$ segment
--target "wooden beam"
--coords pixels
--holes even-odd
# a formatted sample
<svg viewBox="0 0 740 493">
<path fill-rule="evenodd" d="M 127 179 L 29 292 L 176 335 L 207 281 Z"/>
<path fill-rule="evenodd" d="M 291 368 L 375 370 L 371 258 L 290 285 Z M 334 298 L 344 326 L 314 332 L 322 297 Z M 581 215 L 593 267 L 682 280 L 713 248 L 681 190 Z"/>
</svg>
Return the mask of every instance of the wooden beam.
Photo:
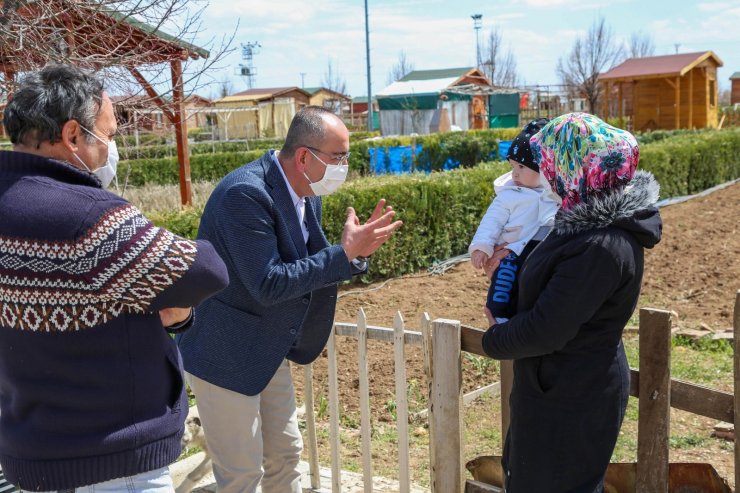
<svg viewBox="0 0 740 493">
<path fill-rule="evenodd" d="M 665 81 L 674 89 L 676 89 L 676 85 L 673 80 L 666 78 Z"/>
<path fill-rule="evenodd" d="M 609 82 L 605 82 L 604 101 L 604 110 L 603 119 L 604 121 L 608 120 L 609 116 L 609 98 L 610 86 Z"/>
<path fill-rule="evenodd" d="M 693 87 L 694 69 L 688 72 L 689 85 L 688 88 L 688 119 L 687 128 L 692 129 L 693 127 L 693 112 L 694 100 Z"/>
<path fill-rule="evenodd" d="M 678 129 L 680 128 L 680 106 L 681 102 L 680 95 L 680 77 L 676 77 L 675 88 L 675 128 Z"/>
<path fill-rule="evenodd" d="M 625 82 L 636 80 L 642 80 L 657 79 L 670 78 L 672 79 L 681 74 L 678 72 L 671 72 L 669 73 L 660 73 L 640 75 L 628 75 L 623 77 L 603 78 L 599 77 L 599 81 L 604 83 L 608 82 L 611 83 L 615 83 L 620 81 Z"/>
<path fill-rule="evenodd" d="M 162 112 L 169 121 L 174 124 L 174 114 L 170 111 L 169 106 L 162 99 L 147 80 L 145 78 L 135 67 L 130 67 L 128 68 L 132 75 L 142 87 L 147 94 Z"/>
<path fill-rule="evenodd" d="M 173 89 L 174 124 L 179 166 L 179 176 L 182 206 L 192 206 L 192 187 L 189 150 L 187 135 L 187 125 L 184 104 L 184 90 L 183 83 L 182 60 L 171 60 L 172 85 Z"/>
<path fill-rule="evenodd" d="M 623 84 L 621 81 L 618 85 L 618 117 L 620 120 L 620 125 L 622 125 L 621 121 L 623 117 Z"/>
<path fill-rule="evenodd" d="M 668 311 L 645 308 L 640 310 L 639 354 L 640 368 L 642 372 L 639 384 L 639 394 L 638 447 L 636 474 L 636 493 L 668 493 L 669 475 L 670 385 L 671 319 Z"/>
</svg>

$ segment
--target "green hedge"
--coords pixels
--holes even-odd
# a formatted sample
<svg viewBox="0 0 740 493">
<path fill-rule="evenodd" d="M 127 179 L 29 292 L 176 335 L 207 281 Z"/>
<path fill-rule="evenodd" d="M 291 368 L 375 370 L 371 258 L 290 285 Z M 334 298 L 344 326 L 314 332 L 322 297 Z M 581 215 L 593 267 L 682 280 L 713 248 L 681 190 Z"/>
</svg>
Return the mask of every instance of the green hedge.
<svg viewBox="0 0 740 493">
<path fill-rule="evenodd" d="M 635 136 L 640 145 L 650 144 L 667 139 L 682 136 L 695 136 L 703 134 L 717 132 L 715 129 L 678 129 L 676 130 L 657 130 L 639 133 L 635 134 Z"/>
<path fill-rule="evenodd" d="M 509 167 L 507 163 L 499 162 L 473 168 L 426 174 L 415 174 L 358 180 L 348 184 L 324 199 L 323 226 L 330 242 L 339 242 L 346 215 L 346 207 L 353 206 L 364 223 L 380 198 L 385 198 L 397 213 L 397 218 L 404 221 L 404 225 L 373 257 L 371 273 L 365 279 L 387 278 L 418 271 L 434 263 L 465 252 L 483 213 L 490 203 L 492 195 L 492 182 L 495 177 L 505 172 Z"/>
<path fill-rule="evenodd" d="M 117 170 L 118 180 L 121 184 L 125 183 L 130 186 L 142 186 L 148 184 L 164 185 L 169 184 L 175 184 L 179 182 L 179 173 L 177 158 L 162 158 L 160 159 L 150 159 L 122 161 Z M 264 154 L 264 150 L 254 151 L 195 155 L 190 157 L 191 175 L 192 181 L 218 181 L 231 171 L 242 165 L 258 158 Z"/>
<path fill-rule="evenodd" d="M 404 222 L 402 229 L 374 255 L 369 279 L 393 277 L 425 268 L 437 261 L 464 253 L 475 230 L 492 197 L 492 180 L 508 169 L 506 162 L 482 164 L 473 168 L 435 173 L 361 178 L 346 184 L 334 194 L 324 198 L 324 227 L 331 242 L 338 242 L 344 222 L 346 206 L 353 206 L 364 222 L 379 198 L 386 198 Z M 648 145 L 641 146 L 641 168 L 653 172 L 660 183 L 662 198 L 695 193 L 717 184 L 740 177 L 740 129 L 677 136 Z M 200 210 L 189 209 L 150 216 L 155 222 L 185 236 L 194 237 L 199 223 Z"/>
<path fill-rule="evenodd" d="M 378 137 L 381 135 L 379 131 L 356 131 L 350 133 L 350 143 L 370 138 Z"/>
<path fill-rule="evenodd" d="M 196 155 L 220 153 L 245 152 L 260 150 L 264 151 L 270 148 L 270 145 L 262 142 L 264 141 L 251 141 L 248 143 L 241 141 L 229 141 L 227 142 L 207 142 L 191 144 L 188 146 L 191 157 Z M 156 145 L 142 146 L 118 147 L 119 154 L 121 160 L 140 159 L 172 158 L 177 156 L 177 147 L 173 144 L 171 145 Z"/>
<path fill-rule="evenodd" d="M 324 200 L 323 225 L 329 242 L 339 242 L 345 218 L 345 211 L 348 206 L 353 206 L 364 223 L 380 198 L 385 198 L 397 213 L 398 218 L 404 220 L 404 225 L 373 257 L 371 273 L 364 280 L 391 277 L 417 271 L 427 267 L 434 262 L 465 252 L 471 237 L 491 199 L 492 191 L 492 180 L 509 168 L 507 163 L 498 162 L 468 169 L 428 174 L 417 173 L 403 176 L 389 176 L 358 180 L 347 184 Z M 153 222 L 183 236 L 192 238 L 196 235 L 202 210 L 189 208 L 181 211 L 147 214 Z"/>
<path fill-rule="evenodd" d="M 350 169 L 354 175 L 366 176 L 370 174 L 370 148 L 385 148 L 398 146 L 421 145 L 423 150 L 414 160 L 414 169 L 426 171 L 441 171 L 448 158 L 460 163 L 460 168 L 472 167 L 479 163 L 497 159 L 498 145 L 499 140 L 510 140 L 518 134 L 518 129 L 491 129 L 462 132 L 454 132 L 413 137 L 406 136 L 368 141 L 364 140 L 350 143 Z M 234 169 L 262 155 L 268 148 L 282 148 L 282 141 L 277 139 L 250 140 L 250 151 L 246 150 L 245 142 L 203 143 L 191 144 L 191 177 L 193 181 L 218 180 Z M 174 184 L 178 182 L 178 168 L 174 146 L 149 146 L 140 148 L 118 149 L 122 159 L 118 173 L 119 182 L 123 183 L 129 173 L 128 184 L 136 186 L 147 184 Z M 130 155 L 136 155 L 137 151 L 143 157 L 138 159 L 125 159 Z"/>
<path fill-rule="evenodd" d="M 661 198 L 693 194 L 727 181 L 740 177 L 740 129 L 719 130 L 689 133 L 668 138 L 640 147 L 640 168 L 653 172 L 661 185 Z"/>
</svg>

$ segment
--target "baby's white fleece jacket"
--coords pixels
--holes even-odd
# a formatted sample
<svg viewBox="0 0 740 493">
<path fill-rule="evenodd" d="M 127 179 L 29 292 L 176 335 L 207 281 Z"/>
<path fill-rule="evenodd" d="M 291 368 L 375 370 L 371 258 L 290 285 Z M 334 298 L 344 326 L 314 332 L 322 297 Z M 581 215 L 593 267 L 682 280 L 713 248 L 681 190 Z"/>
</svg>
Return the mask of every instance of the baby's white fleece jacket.
<svg viewBox="0 0 740 493">
<path fill-rule="evenodd" d="M 507 243 L 507 248 L 516 254 L 520 255 L 528 241 L 532 238 L 541 226 L 551 224 L 559 207 L 554 194 L 549 189 L 547 184 L 548 193 L 545 193 L 545 187 L 529 188 L 516 185 L 512 179 L 512 173 L 509 172 L 495 179 L 494 184 L 495 197 L 481 221 L 468 250 L 471 253 L 476 250 L 482 251 L 490 257 L 493 253 L 495 245 Z"/>
</svg>

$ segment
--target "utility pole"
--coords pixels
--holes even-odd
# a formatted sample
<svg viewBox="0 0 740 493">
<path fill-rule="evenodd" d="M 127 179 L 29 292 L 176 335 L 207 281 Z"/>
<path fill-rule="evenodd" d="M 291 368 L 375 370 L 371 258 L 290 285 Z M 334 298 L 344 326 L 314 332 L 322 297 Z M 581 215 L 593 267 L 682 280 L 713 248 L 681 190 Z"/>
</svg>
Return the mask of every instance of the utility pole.
<svg viewBox="0 0 740 493">
<path fill-rule="evenodd" d="M 368 131 L 373 131 L 373 112 L 372 101 L 371 78 L 370 48 L 369 39 L 369 27 L 368 4 L 368 0 L 364 0 L 365 16 L 366 59 L 367 83 L 367 93 L 368 109 L 367 113 L 368 117 L 367 126 Z"/>
<path fill-rule="evenodd" d="M 474 29 L 476 33 L 476 68 L 480 68 L 481 66 L 480 36 L 480 32 L 482 25 L 482 14 L 475 14 L 471 16 L 474 23 Z"/>
<path fill-rule="evenodd" d="M 679 49 L 680 45 L 680 43 L 675 43 L 674 45 L 675 49 L 675 53 L 678 54 Z"/>
<path fill-rule="evenodd" d="M 305 72 L 301 72 L 300 74 L 302 82 L 301 88 L 305 88 L 305 77 L 306 73 Z"/>
</svg>

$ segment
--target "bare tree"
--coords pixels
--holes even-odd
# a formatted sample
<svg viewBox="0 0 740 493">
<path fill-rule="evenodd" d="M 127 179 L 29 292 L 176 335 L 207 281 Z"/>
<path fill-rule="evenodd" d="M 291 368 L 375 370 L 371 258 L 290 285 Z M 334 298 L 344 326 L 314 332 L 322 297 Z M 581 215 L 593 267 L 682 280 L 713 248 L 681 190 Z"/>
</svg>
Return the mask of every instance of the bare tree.
<svg viewBox="0 0 740 493">
<path fill-rule="evenodd" d="M 327 64 L 327 68 L 323 75 L 322 86 L 339 94 L 346 94 L 346 81 L 341 76 L 337 70 L 335 70 L 331 59 L 328 59 Z"/>
<path fill-rule="evenodd" d="M 731 87 L 727 87 L 723 89 L 720 89 L 719 93 L 718 102 L 720 107 L 729 106 L 731 103 Z"/>
<path fill-rule="evenodd" d="M 632 58 L 639 58 L 653 56 L 655 52 L 655 48 L 652 36 L 648 34 L 638 31 L 639 32 L 632 33 L 628 50 L 629 56 Z"/>
<path fill-rule="evenodd" d="M 513 87 L 519 84 L 519 77 L 517 71 L 517 64 L 514 56 L 510 49 L 504 51 L 502 44 L 502 36 L 498 29 L 496 27 L 490 31 L 488 39 L 484 48 L 484 53 L 482 67 L 485 74 L 494 86 Z"/>
<path fill-rule="evenodd" d="M 386 81 L 388 85 L 394 82 L 399 80 L 414 70 L 414 64 L 409 61 L 404 50 L 401 50 L 399 53 L 397 62 L 393 65 L 388 74 Z"/>
<path fill-rule="evenodd" d="M 8 0 L 0 3 L 0 71 L 5 72 L 4 82 L 6 86 L 12 85 L 14 79 L 11 75 L 36 69 L 50 62 L 71 64 L 103 72 L 109 92 L 124 94 L 144 94 L 134 72 L 138 72 L 167 99 L 172 89 L 172 73 L 169 61 L 178 60 L 182 65 L 182 81 L 187 92 L 195 92 L 214 82 L 208 75 L 223 62 L 224 56 L 230 52 L 232 36 L 216 40 L 212 39 L 200 47 L 191 44 L 202 31 L 201 16 L 208 3 L 202 0 L 47 0 L 41 1 Z"/>
<path fill-rule="evenodd" d="M 623 59 L 623 48 L 614 42 L 611 31 L 606 24 L 603 17 L 594 22 L 585 37 L 576 40 L 570 53 L 566 58 L 559 58 L 556 71 L 562 82 L 574 92 L 581 94 L 588 100 L 590 113 L 595 112 L 601 89 L 598 79 L 600 73 L 611 68 Z"/>
<path fill-rule="evenodd" d="M 233 84 L 231 80 L 228 76 L 224 76 L 219 83 L 218 88 L 219 93 L 219 97 L 223 98 L 231 95 L 234 93 L 234 89 Z"/>
</svg>

